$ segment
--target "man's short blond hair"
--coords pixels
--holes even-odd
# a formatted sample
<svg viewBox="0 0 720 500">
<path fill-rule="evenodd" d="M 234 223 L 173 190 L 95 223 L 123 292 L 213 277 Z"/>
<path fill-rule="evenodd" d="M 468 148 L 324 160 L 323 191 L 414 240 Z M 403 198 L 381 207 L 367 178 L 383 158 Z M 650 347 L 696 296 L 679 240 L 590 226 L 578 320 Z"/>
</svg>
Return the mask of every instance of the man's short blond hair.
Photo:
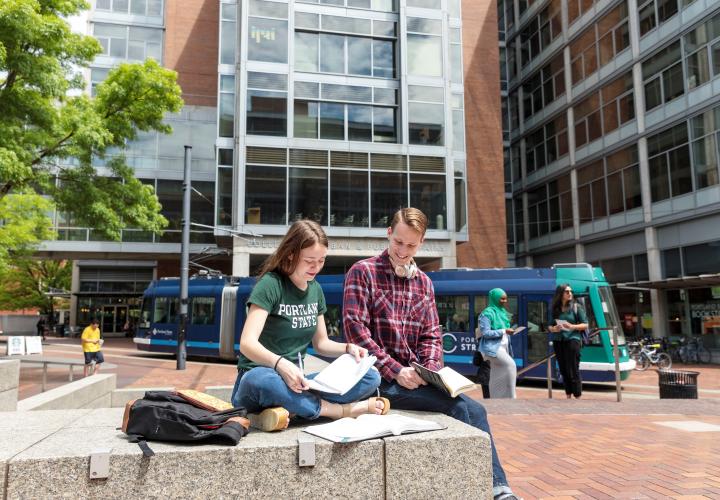
<svg viewBox="0 0 720 500">
<path fill-rule="evenodd" d="M 391 228 L 394 230 L 397 224 L 401 222 L 406 224 L 411 227 L 423 236 L 425 235 L 428 225 L 428 219 L 422 211 L 416 208 L 408 207 L 399 210 L 395 213 L 391 221 Z"/>
</svg>

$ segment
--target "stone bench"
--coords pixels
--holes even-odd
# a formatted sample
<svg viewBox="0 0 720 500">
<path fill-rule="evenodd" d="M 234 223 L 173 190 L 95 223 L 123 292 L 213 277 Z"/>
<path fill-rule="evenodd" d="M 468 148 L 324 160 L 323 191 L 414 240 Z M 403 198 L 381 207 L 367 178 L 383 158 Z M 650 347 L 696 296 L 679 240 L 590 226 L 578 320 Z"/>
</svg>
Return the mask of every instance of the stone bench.
<svg viewBox="0 0 720 500">
<path fill-rule="evenodd" d="M 17 411 L 56 410 L 86 408 L 98 408 L 111 407 L 111 393 L 116 387 L 116 374 L 97 374 L 75 381 L 22 400 L 17 403 Z"/>
<path fill-rule="evenodd" d="M 16 409 L 18 397 L 19 376 L 20 362 L 17 360 L 5 360 L 0 360 L 0 411 L 13 411 Z"/>
<path fill-rule="evenodd" d="M 298 435 L 304 427 L 296 425 L 285 431 L 273 433 L 253 431 L 234 447 L 214 445 L 185 445 L 151 442 L 155 457 L 145 458 L 136 444 L 129 443 L 125 435 L 117 430 L 122 418 L 123 408 L 103 408 L 92 410 L 73 410 L 0 413 L 0 498 L 173 498 L 414 498 L 492 498 L 489 437 L 485 433 L 443 415 L 408 412 L 400 412 L 420 418 L 427 418 L 449 426 L 445 430 L 391 437 L 349 444 L 337 444 L 302 433 L 315 441 L 316 466 L 298 467 Z M 109 476 L 105 479 L 89 479 L 90 454 L 100 449 L 110 450 Z"/>
</svg>

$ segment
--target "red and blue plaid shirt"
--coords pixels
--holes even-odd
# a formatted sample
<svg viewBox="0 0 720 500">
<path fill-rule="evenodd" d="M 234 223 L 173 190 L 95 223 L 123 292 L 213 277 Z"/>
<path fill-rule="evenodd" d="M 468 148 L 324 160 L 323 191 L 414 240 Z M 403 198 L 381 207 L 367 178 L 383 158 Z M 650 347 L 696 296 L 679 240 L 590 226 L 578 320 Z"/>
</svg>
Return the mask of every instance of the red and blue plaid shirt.
<svg viewBox="0 0 720 500">
<path fill-rule="evenodd" d="M 365 348 L 378 359 L 376 366 L 385 380 L 393 380 L 402 368 L 410 366 L 410 362 L 414 361 L 432 370 L 439 370 L 442 366 L 442 340 L 432 281 L 420 270 L 415 278 L 410 279 L 397 277 L 394 273 L 386 250 L 381 255 L 360 261 L 353 265 L 346 275 L 344 289 L 344 309 L 343 326 L 347 340 Z"/>
</svg>

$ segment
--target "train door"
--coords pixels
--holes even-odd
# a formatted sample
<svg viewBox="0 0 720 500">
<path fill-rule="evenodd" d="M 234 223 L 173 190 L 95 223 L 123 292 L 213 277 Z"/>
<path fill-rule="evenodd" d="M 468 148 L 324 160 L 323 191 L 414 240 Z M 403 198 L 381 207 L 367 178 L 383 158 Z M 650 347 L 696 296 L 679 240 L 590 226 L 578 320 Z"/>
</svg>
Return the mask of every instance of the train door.
<svg viewBox="0 0 720 500">
<path fill-rule="evenodd" d="M 521 309 L 527 329 L 527 340 L 525 360 L 527 366 L 541 360 L 547 356 L 551 351 L 549 344 L 549 336 L 547 332 L 551 302 L 551 296 L 536 294 L 527 294 L 522 296 L 520 305 Z M 532 374 L 537 376 L 534 372 L 545 370 L 544 366 L 531 370 Z"/>
</svg>

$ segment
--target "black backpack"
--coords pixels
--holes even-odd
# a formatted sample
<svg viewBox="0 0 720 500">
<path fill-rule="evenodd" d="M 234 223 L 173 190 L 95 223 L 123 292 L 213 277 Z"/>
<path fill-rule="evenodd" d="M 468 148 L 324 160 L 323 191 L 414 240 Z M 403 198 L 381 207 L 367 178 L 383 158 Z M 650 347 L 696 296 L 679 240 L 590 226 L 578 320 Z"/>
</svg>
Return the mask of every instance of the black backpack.
<svg viewBox="0 0 720 500">
<path fill-rule="evenodd" d="M 144 398 L 129 402 L 126 407 L 121 430 L 127 434 L 131 442 L 137 443 L 147 458 L 155 454 L 147 444 L 147 440 L 182 442 L 200 442 L 237 445 L 242 437 L 248 434 L 249 422 L 246 418 L 247 411 L 241 407 L 220 411 L 210 411 L 194 405 L 171 391 L 146 391 Z"/>
</svg>

